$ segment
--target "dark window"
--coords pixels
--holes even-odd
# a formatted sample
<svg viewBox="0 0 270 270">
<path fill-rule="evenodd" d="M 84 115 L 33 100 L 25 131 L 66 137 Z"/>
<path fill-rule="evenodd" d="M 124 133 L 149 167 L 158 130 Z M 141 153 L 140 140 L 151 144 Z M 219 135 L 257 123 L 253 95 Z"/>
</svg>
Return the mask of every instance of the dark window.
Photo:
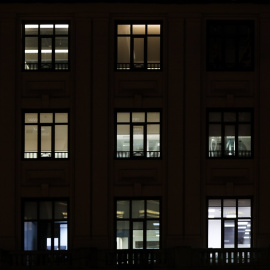
<svg viewBox="0 0 270 270">
<path fill-rule="evenodd" d="M 116 154 L 116 158 L 160 158 L 160 112 L 152 111 L 147 112 L 139 111 L 125 112 L 116 112 L 117 121 L 116 119 L 117 124 L 116 131 L 117 135 L 116 142 L 117 147 Z"/>
<path fill-rule="evenodd" d="M 68 158 L 69 124 L 69 116 L 67 112 L 24 112 L 24 159 L 57 159 Z"/>
<path fill-rule="evenodd" d="M 219 198 L 215 199 L 208 199 L 208 248 L 252 248 L 252 233 L 251 229 L 252 223 L 251 217 L 252 219 L 251 199 L 245 198 L 240 199 L 232 198 L 224 198 L 222 199 Z"/>
<path fill-rule="evenodd" d="M 23 216 L 24 246 L 24 250 L 68 250 L 68 204 L 66 200 L 27 200 L 23 202 Z"/>
<path fill-rule="evenodd" d="M 138 23 L 131 24 L 127 23 L 118 23 L 116 28 L 117 38 L 117 70 L 161 70 L 161 24 L 153 23 L 146 24 Z"/>
<path fill-rule="evenodd" d="M 143 200 L 145 199 L 135 199 L 133 200 L 117 200 L 116 213 L 116 245 L 118 250 L 125 249 L 160 249 L 160 201 L 155 199 Z"/>
<path fill-rule="evenodd" d="M 44 70 L 46 71 L 51 70 L 55 71 L 56 70 L 61 71 L 69 69 L 69 24 L 65 23 L 46 23 L 42 24 L 36 23 L 24 23 L 23 26 L 23 46 L 24 50 L 23 65 L 23 70 L 29 71 L 34 70 Z"/>
<path fill-rule="evenodd" d="M 250 71 L 254 70 L 254 21 L 221 21 L 211 20 L 207 22 L 207 71 Z"/>
<path fill-rule="evenodd" d="M 252 150 L 253 148 L 252 142 L 253 124 L 253 116 L 251 110 L 212 110 L 208 112 L 208 157 L 215 158 L 249 158 L 253 156 Z"/>
</svg>

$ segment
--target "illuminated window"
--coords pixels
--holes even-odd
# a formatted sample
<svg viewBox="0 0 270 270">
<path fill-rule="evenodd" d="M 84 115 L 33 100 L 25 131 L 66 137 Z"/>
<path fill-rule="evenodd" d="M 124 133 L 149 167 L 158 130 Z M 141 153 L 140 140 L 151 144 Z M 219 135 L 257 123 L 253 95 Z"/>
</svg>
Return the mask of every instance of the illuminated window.
<svg viewBox="0 0 270 270">
<path fill-rule="evenodd" d="M 41 70 L 50 71 L 48 70 L 58 71 L 69 70 L 69 24 L 65 23 L 57 23 L 59 24 L 51 23 L 42 24 L 36 23 L 24 23 L 23 26 L 23 47 L 24 51 L 23 64 L 23 70 L 27 71 L 36 70 Z"/>
<path fill-rule="evenodd" d="M 69 140 L 68 135 L 69 125 L 68 127 L 69 116 L 67 112 L 24 112 L 24 159 L 62 159 L 68 158 L 68 142 Z"/>
<path fill-rule="evenodd" d="M 63 200 L 27 200 L 23 202 L 23 221 L 24 243 L 24 250 L 34 251 L 35 250 L 68 250 L 68 205 L 67 201 Z"/>
<path fill-rule="evenodd" d="M 250 71 L 254 70 L 254 22 L 245 20 L 234 21 L 226 20 L 209 20 L 207 23 L 207 71 Z"/>
<path fill-rule="evenodd" d="M 208 156 L 212 158 L 249 158 L 253 156 L 252 149 L 253 149 L 252 142 L 252 124 L 253 120 L 252 110 L 214 110 L 208 111 Z"/>
<path fill-rule="evenodd" d="M 160 112 L 154 111 L 132 111 L 130 112 L 122 111 L 116 113 L 117 121 L 116 131 L 117 135 L 116 140 L 116 158 L 161 158 L 160 149 Z"/>
<path fill-rule="evenodd" d="M 116 30 L 117 34 L 117 70 L 161 70 L 161 24 L 154 23 L 144 24 L 139 23 L 133 24 L 123 23 L 119 23 Z"/>
<path fill-rule="evenodd" d="M 245 198 L 241 199 L 232 198 L 224 199 L 208 199 L 208 248 L 252 248 L 252 219 L 251 221 L 252 214 L 251 203 L 251 199 Z"/>
<path fill-rule="evenodd" d="M 160 201 L 155 199 L 143 200 L 145 199 L 137 199 L 135 200 L 117 200 L 116 213 L 116 245 L 118 250 L 125 249 L 160 249 Z"/>
</svg>

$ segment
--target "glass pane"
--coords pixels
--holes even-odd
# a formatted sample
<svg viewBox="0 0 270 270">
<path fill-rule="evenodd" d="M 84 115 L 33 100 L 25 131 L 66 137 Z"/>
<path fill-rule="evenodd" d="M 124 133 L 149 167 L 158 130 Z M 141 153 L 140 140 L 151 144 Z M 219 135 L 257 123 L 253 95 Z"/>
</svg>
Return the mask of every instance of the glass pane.
<svg viewBox="0 0 270 270">
<path fill-rule="evenodd" d="M 210 112 L 209 115 L 209 122 L 221 122 L 221 112 Z"/>
<path fill-rule="evenodd" d="M 130 34 L 130 25 L 118 25 L 117 28 L 117 34 L 121 34 L 126 35 Z"/>
<path fill-rule="evenodd" d="M 134 63 L 138 63 L 143 65 L 136 65 L 136 67 L 143 67 L 144 59 L 144 38 L 135 38 L 134 41 L 134 50 L 133 55 L 134 59 Z"/>
<path fill-rule="evenodd" d="M 233 126 L 225 126 L 225 155 L 230 156 L 234 156 L 235 154 L 235 127 Z"/>
<path fill-rule="evenodd" d="M 251 113 L 249 112 L 239 112 L 239 121 L 242 122 L 251 122 Z"/>
<path fill-rule="evenodd" d="M 224 58 L 227 67 L 233 67 L 235 65 L 236 61 L 236 46 L 235 39 L 230 39 L 226 38 L 228 39 L 224 40 L 224 44 L 225 60 Z"/>
<path fill-rule="evenodd" d="M 118 37 L 117 40 L 118 40 L 117 47 L 117 63 L 130 63 L 130 37 Z"/>
<path fill-rule="evenodd" d="M 225 220 L 224 223 L 224 248 L 235 248 L 235 221 L 233 220 Z"/>
<path fill-rule="evenodd" d="M 42 68 L 46 69 L 48 68 L 52 68 L 52 64 L 51 66 L 52 60 L 52 39 L 50 38 L 42 38 L 41 43 L 41 58 Z"/>
<path fill-rule="evenodd" d="M 147 125 L 147 152 L 148 157 L 159 157 L 160 145 L 160 125 Z"/>
<path fill-rule="evenodd" d="M 117 125 L 117 157 L 121 158 L 130 157 L 130 126 L 128 125 Z"/>
<path fill-rule="evenodd" d="M 225 201 L 224 199 L 223 210 L 223 217 L 226 218 L 236 218 L 236 200 L 234 199 L 226 199 Z"/>
<path fill-rule="evenodd" d="M 144 200 L 133 200 L 132 203 L 132 216 L 133 220 L 135 218 L 144 218 L 145 216 Z"/>
<path fill-rule="evenodd" d="M 238 127 L 238 155 L 241 156 L 247 156 L 245 157 L 251 156 L 251 126 L 248 124 L 240 124 Z"/>
<path fill-rule="evenodd" d="M 50 201 L 43 201 L 41 202 L 40 203 L 39 208 L 40 214 L 39 212 L 40 218 L 41 219 L 52 219 L 52 202 Z"/>
<path fill-rule="evenodd" d="M 55 62 L 58 63 L 67 63 L 68 61 L 68 37 L 56 37 L 55 40 Z"/>
<path fill-rule="evenodd" d="M 130 214 L 129 213 L 130 202 L 128 201 L 117 201 L 117 214 L 116 212 L 117 219 L 125 218 L 129 218 Z"/>
<path fill-rule="evenodd" d="M 221 220 L 208 220 L 208 248 L 221 248 Z"/>
<path fill-rule="evenodd" d="M 160 113 L 158 112 L 148 112 L 147 115 L 147 122 L 158 122 L 159 124 L 160 120 Z"/>
<path fill-rule="evenodd" d="M 55 222 L 54 227 L 54 250 L 67 250 L 68 248 L 68 226 L 67 222 Z"/>
<path fill-rule="evenodd" d="M 209 157 L 220 157 L 222 154 L 222 149 L 221 144 L 222 146 L 221 135 L 221 125 L 217 124 L 210 124 L 209 127 Z"/>
<path fill-rule="evenodd" d="M 41 24 L 40 27 L 40 34 L 43 35 L 53 35 L 53 28 L 54 28 L 53 24 Z"/>
<path fill-rule="evenodd" d="M 143 249 L 143 223 L 141 222 L 133 222 L 133 249 Z"/>
<path fill-rule="evenodd" d="M 147 28 L 148 34 L 150 34 L 159 35 L 160 33 L 160 25 L 148 25 Z"/>
<path fill-rule="evenodd" d="M 43 123 L 52 123 L 53 121 L 53 113 L 40 113 L 40 122 Z"/>
<path fill-rule="evenodd" d="M 37 202 L 25 202 L 24 207 L 24 220 L 35 219 L 37 219 Z"/>
<path fill-rule="evenodd" d="M 55 34 L 58 35 L 68 35 L 69 25 L 67 24 L 56 24 L 55 27 Z"/>
<path fill-rule="evenodd" d="M 247 220 L 239 220 L 238 223 L 238 248 L 250 248 L 251 246 L 251 220 L 249 219 L 245 219 Z"/>
<path fill-rule="evenodd" d="M 38 234 L 39 246 L 39 250 L 52 250 L 53 243 L 52 242 L 51 224 L 50 222 L 39 222 Z"/>
<path fill-rule="evenodd" d="M 37 222 L 24 222 L 24 250 L 26 251 L 30 251 L 37 250 Z"/>
<path fill-rule="evenodd" d="M 68 113 L 55 113 L 55 123 L 68 123 Z"/>
<path fill-rule="evenodd" d="M 130 113 L 117 113 L 117 121 L 118 123 L 125 122 L 130 122 Z"/>
<path fill-rule="evenodd" d="M 38 149 L 38 126 L 36 125 L 25 125 L 25 148 L 24 150 L 25 154 L 25 158 L 37 158 L 37 155 L 34 153 L 37 153 Z M 27 154 L 28 152 L 29 154 L 29 155 Z"/>
<path fill-rule="evenodd" d="M 136 156 L 144 156 L 144 126 L 133 126 L 133 155 Z"/>
<path fill-rule="evenodd" d="M 38 121 L 38 114 L 36 113 L 25 113 L 25 123 L 37 123 Z"/>
<path fill-rule="evenodd" d="M 251 200 L 249 199 L 239 199 L 238 202 L 238 217 L 251 217 Z"/>
<path fill-rule="evenodd" d="M 59 219 L 63 220 L 68 218 L 68 205 L 66 201 L 56 201 L 54 204 L 55 209 L 54 213 L 54 217 L 55 219 Z"/>
<path fill-rule="evenodd" d="M 117 243 L 117 249 L 128 249 L 129 247 L 129 221 L 117 221 L 117 235 L 116 239 Z"/>
<path fill-rule="evenodd" d="M 159 200 L 147 200 L 147 218 L 159 218 L 160 216 L 160 204 Z"/>
<path fill-rule="evenodd" d="M 56 125 L 55 128 L 55 151 L 58 152 L 67 152 L 68 150 L 68 126 L 66 125 Z"/>
<path fill-rule="evenodd" d="M 134 35 L 144 35 L 145 33 L 145 25 L 133 25 L 132 27 L 133 31 L 132 29 Z"/>
<path fill-rule="evenodd" d="M 140 112 L 136 113 L 134 113 L 136 112 L 132 113 L 132 122 L 145 122 L 145 113 L 138 113 Z"/>
<path fill-rule="evenodd" d="M 52 127 L 50 126 L 42 126 L 41 129 L 41 157 L 51 157 L 52 145 Z"/>
<path fill-rule="evenodd" d="M 25 63 L 24 69 L 27 70 L 34 70 L 38 68 L 37 64 L 38 62 L 38 38 L 36 37 L 25 37 Z"/>
<path fill-rule="evenodd" d="M 221 217 L 221 200 L 209 200 L 208 205 L 208 218 L 217 218 Z"/>
<path fill-rule="evenodd" d="M 149 249 L 159 249 L 160 235 L 160 225 L 159 220 L 150 220 L 152 221 L 147 221 L 146 242 L 146 248 Z"/>
<path fill-rule="evenodd" d="M 224 122 L 236 122 L 236 113 L 234 112 L 225 112 L 224 115 Z"/>
<path fill-rule="evenodd" d="M 38 35 L 38 31 L 39 25 L 35 24 L 26 24 L 25 27 L 25 35 Z"/>
<path fill-rule="evenodd" d="M 160 63 L 160 37 L 148 37 L 147 42 L 147 62 L 150 63 Z"/>
</svg>

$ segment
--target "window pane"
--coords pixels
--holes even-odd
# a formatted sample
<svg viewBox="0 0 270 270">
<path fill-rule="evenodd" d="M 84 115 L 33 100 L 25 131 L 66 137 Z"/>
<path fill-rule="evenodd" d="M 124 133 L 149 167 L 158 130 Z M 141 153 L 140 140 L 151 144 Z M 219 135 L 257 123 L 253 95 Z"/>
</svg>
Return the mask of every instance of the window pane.
<svg viewBox="0 0 270 270">
<path fill-rule="evenodd" d="M 132 122 L 145 122 L 145 113 L 132 113 Z"/>
<path fill-rule="evenodd" d="M 38 131 L 37 133 L 38 127 L 35 125 L 26 125 L 25 128 L 25 153 L 29 152 L 30 153 L 37 153 L 38 149 Z M 27 158 L 31 158 L 38 157 L 35 155 L 33 156 L 24 156 Z"/>
<path fill-rule="evenodd" d="M 160 25 L 149 25 L 147 26 L 148 34 L 150 34 L 160 35 Z"/>
<path fill-rule="evenodd" d="M 251 217 L 251 200 L 249 199 L 240 199 L 238 202 L 238 217 Z"/>
<path fill-rule="evenodd" d="M 68 35 L 68 33 L 69 25 L 67 24 L 56 24 L 55 27 L 55 34 L 58 35 Z"/>
<path fill-rule="evenodd" d="M 41 58 L 42 68 L 46 69 L 48 68 L 52 68 L 52 64 L 51 66 L 52 60 L 52 39 L 50 38 L 42 38 L 41 43 Z"/>
<path fill-rule="evenodd" d="M 25 113 L 25 123 L 37 123 L 38 121 L 38 114 L 36 113 Z"/>
<path fill-rule="evenodd" d="M 221 248 L 221 220 L 208 220 L 208 248 Z"/>
<path fill-rule="evenodd" d="M 249 112 L 239 112 L 239 121 L 242 122 L 250 122 L 251 120 L 251 113 Z"/>
<path fill-rule="evenodd" d="M 241 156 L 250 156 L 251 154 L 251 126 L 247 124 L 240 124 L 238 127 L 238 155 Z"/>
<path fill-rule="evenodd" d="M 225 112 L 224 115 L 224 121 L 227 122 L 236 122 L 236 113 L 234 112 Z"/>
<path fill-rule="evenodd" d="M 159 249 L 160 233 L 160 225 L 159 220 L 153 220 L 155 221 L 150 220 L 152 221 L 147 221 L 147 225 L 146 240 L 146 248 L 149 249 Z"/>
<path fill-rule="evenodd" d="M 225 155 L 232 156 L 236 155 L 235 154 L 235 127 L 233 126 L 225 126 Z"/>
<path fill-rule="evenodd" d="M 50 126 L 41 126 L 41 157 L 51 157 L 52 145 L 52 127 Z"/>
<path fill-rule="evenodd" d="M 43 35 L 52 35 L 53 33 L 53 28 L 54 28 L 53 24 L 41 24 L 40 27 L 40 34 Z"/>
<path fill-rule="evenodd" d="M 233 220 L 225 220 L 224 223 L 224 248 L 235 248 L 235 221 Z"/>
<path fill-rule="evenodd" d="M 117 28 L 117 34 L 121 34 L 126 35 L 130 34 L 130 25 L 118 25 Z"/>
<path fill-rule="evenodd" d="M 134 58 L 134 63 L 137 63 L 142 65 L 138 65 L 134 66 L 137 67 L 141 68 L 144 67 L 144 38 L 135 38 L 134 41 L 134 50 L 133 54 Z"/>
<path fill-rule="evenodd" d="M 116 237 L 117 245 L 117 249 L 128 249 L 129 247 L 129 221 L 117 221 L 117 239 Z"/>
<path fill-rule="evenodd" d="M 130 202 L 128 201 L 117 201 L 117 212 L 116 214 L 118 219 L 121 218 L 129 218 L 130 216 L 129 212 Z"/>
<path fill-rule="evenodd" d="M 28 35 L 38 35 L 38 31 L 39 25 L 37 24 L 26 24 L 25 27 L 25 34 Z"/>
<path fill-rule="evenodd" d="M 118 37 L 117 50 L 117 63 L 130 63 L 130 37 Z"/>
<path fill-rule="evenodd" d="M 247 220 L 239 220 L 238 223 L 238 248 L 250 248 L 251 246 L 251 223 L 250 219 L 245 219 Z"/>
<path fill-rule="evenodd" d="M 66 201 L 56 201 L 54 205 L 55 208 L 54 213 L 54 218 L 57 219 L 61 219 L 61 220 L 69 218 L 68 217 L 68 206 Z"/>
<path fill-rule="evenodd" d="M 159 156 L 160 146 L 160 126 L 158 125 L 147 125 L 147 146 L 148 156 L 151 157 L 157 157 Z"/>
<path fill-rule="evenodd" d="M 158 112 L 148 112 L 147 115 L 147 122 L 160 122 L 160 113 Z"/>
<path fill-rule="evenodd" d="M 68 126 L 66 125 L 56 125 L 55 128 L 55 151 L 58 152 L 67 152 L 68 150 Z"/>
<path fill-rule="evenodd" d="M 223 212 L 223 217 L 226 218 L 236 218 L 236 200 L 234 199 L 226 199 L 225 201 L 224 199 Z"/>
<path fill-rule="evenodd" d="M 221 144 L 222 146 L 221 135 L 221 125 L 217 124 L 210 124 L 209 127 L 209 157 L 220 157 L 222 153 L 222 149 Z"/>
<path fill-rule="evenodd" d="M 53 113 L 40 113 L 40 122 L 43 123 L 52 123 L 53 121 Z"/>
<path fill-rule="evenodd" d="M 68 37 L 56 37 L 55 40 L 55 62 L 58 63 L 67 63 L 68 61 Z"/>
<path fill-rule="evenodd" d="M 118 123 L 125 122 L 130 122 L 130 113 L 117 113 L 117 121 Z"/>
<path fill-rule="evenodd" d="M 221 112 L 210 112 L 209 115 L 209 122 L 221 122 Z"/>
<path fill-rule="evenodd" d="M 36 37 L 25 37 L 25 64 L 38 63 L 38 38 Z M 31 69 L 31 66 L 27 65 L 26 64 L 25 69 Z"/>
<path fill-rule="evenodd" d="M 37 219 L 37 202 L 25 202 L 24 207 L 24 220 L 35 219 Z"/>
<path fill-rule="evenodd" d="M 147 44 L 147 62 L 150 63 L 160 63 L 160 37 L 148 37 Z"/>
<path fill-rule="evenodd" d="M 39 209 L 40 213 L 39 211 L 40 219 L 52 219 L 52 202 L 50 201 L 42 201 L 41 203 L 40 201 Z"/>
<path fill-rule="evenodd" d="M 117 125 L 117 157 L 121 157 L 119 158 L 126 157 L 130 157 L 129 150 L 130 152 L 130 126 L 128 125 Z"/>
<path fill-rule="evenodd" d="M 68 123 L 68 113 L 55 113 L 55 123 Z"/>
<path fill-rule="evenodd" d="M 132 203 L 132 218 L 144 218 L 145 216 L 144 200 L 133 200 Z"/>
<path fill-rule="evenodd" d="M 39 250 L 51 250 L 53 249 L 51 225 L 50 222 L 39 222 L 38 234 L 39 246 Z"/>
<path fill-rule="evenodd" d="M 160 207 L 159 209 L 160 205 L 159 200 L 147 200 L 147 218 L 159 218 L 160 216 Z"/>
<path fill-rule="evenodd" d="M 144 156 L 144 126 L 133 126 L 133 155 L 136 156 Z"/>
<path fill-rule="evenodd" d="M 68 248 L 68 225 L 67 223 L 59 222 L 55 222 L 54 227 L 54 239 L 53 237 L 54 243 L 54 250 L 67 250 Z"/>
<path fill-rule="evenodd" d="M 144 35 L 145 33 L 145 25 L 133 25 L 132 28 L 133 34 L 136 35 Z"/>
<path fill-rule="evenodd" d="M 133 222 L 133 249 L 143 249 L 144 245 L 143 247 L 143 223 L 141 222 Z"/>
<path fill-rule="evenodd" d="M 37 222 L 34 222 L 30 221 L 28 222 L 24 222 L 24 250 L 28 251 L 32 251 L 37 250 Z"/>
</svg>

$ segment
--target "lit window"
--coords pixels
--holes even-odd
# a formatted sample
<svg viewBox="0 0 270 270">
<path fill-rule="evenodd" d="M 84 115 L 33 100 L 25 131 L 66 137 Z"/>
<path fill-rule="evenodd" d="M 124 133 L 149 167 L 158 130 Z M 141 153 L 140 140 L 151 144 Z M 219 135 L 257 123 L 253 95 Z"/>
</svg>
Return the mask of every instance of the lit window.
<svg viewBox="0 0 270 270">
<path fill-rule="evenodd" d="M 245 20 L 234 21 L 226 20 L 209 20 L 207 23 L 207 71 L 250 71 L 254 70 L 254 22 Z"/>
<path fill-rule="evenodd" d="M 227 199 L 208 199 L 208 248 L 251 248 L 252 244 L 252 223 L 251 219 L 252 215 L 251 208 L 251 199 L 244 198 L 242 199 L 229 198 Z"/>
<path fill-rule="evenodd" d="M 130 112 L 117 112 L 117 122 L 116 155 L 117 158 L 160 158 L 160 112 L 152 111 L 145 112 L 139 111 L 134 111 Z"/>
<path fill-rule="evenodd" d="M 139 23 L 133 24 L 119 23 L 116 30 L 117 34 L 117 70 L 161 70 L 161 24 L 151 23 L 147 24 L 143 24 Z"/>
<path fill-rule="evenodd" d="M 28 200 L 23 202 L 23 216 L 24 246 L 24 250 L 32 251 L 37 250 L 68 250 L 68 205 L 67 201 L 63 200 L 39 200 L 41 201 L 33 200 Z"/>
<path fill-rule="evenodd" d="M 68 123 L 68 112 L 59 112 L 55 113 L 51 112 L 25 112 L 24 115 L 24 159 L 55 159 L 68 158 L 68 132 L 69 128 Z"/>
<path fill-rule="evenodd" d="M 248 158 L 252 157 L 252 118 L 253 118 L 251 110 L 212 110 L 208 112 L 208 156 L 212 158 L 235 158 Z"/>
<path fill-rule="evenodd" d="M 116 213 L 116 220 L 117 224 L 116 233 L 116 245 L 118 250 L 125 249 L 160 249 L 160 201 L 155 199 L 147 200 L 139 199 L 137 200 L 117 200 Z"/>
<path fill-rule="evenodd" d="M 24 49 L 23 70 L 29 71 L 34 70 L 46 70 L 44 71 L 52 70 L 56 70 L 60 71 L 69 69 L 69 24 L 65 23 L 60 23 L 56 24 L 52 23 L 41 24 L 37 23 L 24 23 L 23 26 L 23 40 L 24 42 L 23 47 Z"/>
</svg>

